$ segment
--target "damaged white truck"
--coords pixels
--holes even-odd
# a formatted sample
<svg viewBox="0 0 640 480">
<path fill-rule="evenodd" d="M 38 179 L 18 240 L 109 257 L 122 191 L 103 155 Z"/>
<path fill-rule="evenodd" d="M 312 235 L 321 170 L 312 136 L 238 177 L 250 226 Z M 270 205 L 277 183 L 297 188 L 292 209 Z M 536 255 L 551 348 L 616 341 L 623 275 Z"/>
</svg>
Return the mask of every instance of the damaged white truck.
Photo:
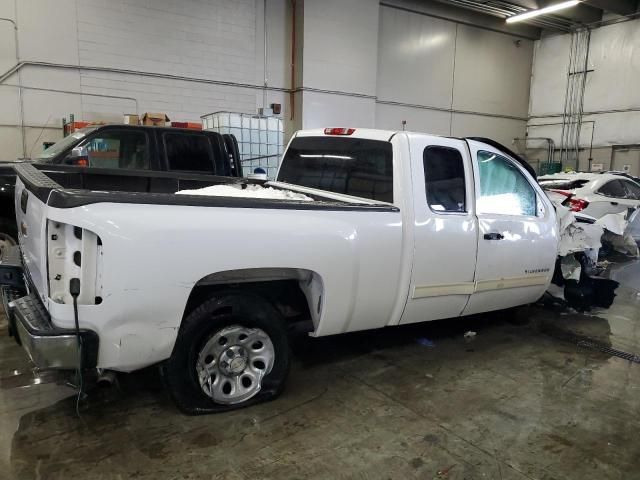
<svg viewBox="0 0 640 480">
<path fill-rule="evenodd" d="M 154 172 L 121 182 L 117 174 L 83 173 L 81 166 L 47 174 L 30 165 L 19 165 L 15 196 L 20 249 L 6 252 L 0 271 L 12 331 L 39 368 L 86 368 L 128 372 L 159 363 L 167 385 L 178 406 L 187 413 L 224 411 L 275 397 L 283 388 L 289 365 L 287 328 L 293 323 L 308 325 L 309 334 L 316 337 L 493 311 L 531 303 L 542 297 L 552 278 L 558 250 L 558 228 L 554 208 L 523 162 L 493 142 L 378 130 L 335 128 L 297 132 L 287 147 L 276 181 L 257 187 L 241 179 L 201 179 Z M 186 191 L 203 187 L 208 191 Z"/>
</svg>

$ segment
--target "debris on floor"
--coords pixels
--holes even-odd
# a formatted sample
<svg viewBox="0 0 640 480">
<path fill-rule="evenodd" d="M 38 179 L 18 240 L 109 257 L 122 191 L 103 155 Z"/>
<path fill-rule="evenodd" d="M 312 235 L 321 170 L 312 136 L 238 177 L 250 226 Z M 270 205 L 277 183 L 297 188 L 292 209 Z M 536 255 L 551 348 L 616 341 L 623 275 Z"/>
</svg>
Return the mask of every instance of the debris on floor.
<svg viewBox="0 0 640 480">
<path fill-rule="evenodd" d="M 444 468 L 441 469 L 436 472 L 436 478 L 440 479 L 447 478 L 450 472 L 455 466 L 456 465 L 451 465 L 451 466 Z"/>
<path fill-rule="evenodd" d="M 417 343 L 423 346 L 428 347 L 435 347 L 435 343 L 427 338 L 425 337 L 421 337 L 417 339 Z"/>
<path fill-rule="evenodd" d="M 477 336 L 477 332 L 473 331 L 466 331 L 464 335 L 465 340 L 470 341 L 472 341 Z"/>
</svg>

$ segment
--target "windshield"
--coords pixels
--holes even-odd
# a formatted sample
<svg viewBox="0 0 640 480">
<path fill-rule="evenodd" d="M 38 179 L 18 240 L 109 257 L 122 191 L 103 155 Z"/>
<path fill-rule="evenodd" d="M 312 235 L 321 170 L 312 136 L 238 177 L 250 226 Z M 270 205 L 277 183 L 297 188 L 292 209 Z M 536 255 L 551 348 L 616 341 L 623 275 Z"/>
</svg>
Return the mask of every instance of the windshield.
<svg viewBox="0 0 640 480">
<path fill-rule="evenodd" d="M 37 155 L 36 154 L 35 160 L 41 162 L 45 162 L 76 144 L 89 133 L 95 130 L 95 126 L 94 128 L 86 128 L 78 130 L 68 136 L 57 142 L 53 145 Z"/>
<path fill-rule="evenodd" d="M 278 175 L 279 181 L 360 197 L 387 202 L 393 202 L 393 180 L 392 145 L 388 142 L 354 138 L 310 137 L 298 137 L 293 140 L 287 150 Z"/>
</svg>

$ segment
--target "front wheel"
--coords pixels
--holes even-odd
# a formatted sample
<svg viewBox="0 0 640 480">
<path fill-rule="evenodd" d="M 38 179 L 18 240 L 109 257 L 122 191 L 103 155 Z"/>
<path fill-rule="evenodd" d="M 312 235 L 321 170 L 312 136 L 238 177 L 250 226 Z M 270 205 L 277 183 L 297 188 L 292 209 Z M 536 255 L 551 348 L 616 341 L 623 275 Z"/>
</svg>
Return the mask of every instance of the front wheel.
<svg viewBox="0 0 640 480">
<path fill-rule="evenodd" d="M 272 306 L 260 297 L 248 294 L 226 293 L 205 302 L 186 317 L 180 329 L 172 355 L 162 368 L 164 378 L 171 394 L 180 409 L 189 414 L 213 413 L 242 407 L 274 398 L 282 391 L 289 367 L 289 350 L 286 332 L 282 318 Z"/>
</svg>

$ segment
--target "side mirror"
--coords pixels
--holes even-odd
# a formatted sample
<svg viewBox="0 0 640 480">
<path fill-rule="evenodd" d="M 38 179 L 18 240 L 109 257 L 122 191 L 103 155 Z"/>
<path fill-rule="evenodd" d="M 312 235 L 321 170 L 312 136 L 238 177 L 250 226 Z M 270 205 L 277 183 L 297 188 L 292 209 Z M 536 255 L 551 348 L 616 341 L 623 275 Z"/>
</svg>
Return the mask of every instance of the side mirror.
<svg viewBox="0 0 640 480">
<path fill-rule="evenodd" d="M 70 162 L 72 165 L 88 167 L 89 165 L 89 154 L 87 146 L 79 146 L 73 148 L 69 157 Z"/>
</svg>

